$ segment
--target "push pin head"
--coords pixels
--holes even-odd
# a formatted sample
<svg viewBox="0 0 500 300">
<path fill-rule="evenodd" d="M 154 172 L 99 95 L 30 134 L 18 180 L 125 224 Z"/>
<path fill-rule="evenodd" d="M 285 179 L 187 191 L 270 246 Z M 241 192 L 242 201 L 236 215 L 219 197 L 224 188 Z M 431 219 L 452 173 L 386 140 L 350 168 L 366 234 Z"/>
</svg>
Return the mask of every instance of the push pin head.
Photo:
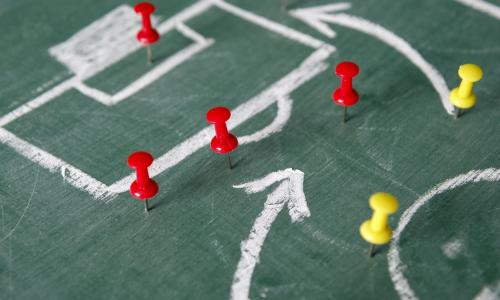
<svg viewBox="0 0 500 300">
<path fill-rule="evenodd" d="M 464 64 L 459 67 L 459 69 L 458 73 L 460 78 L 474 83 L 482 79 L 483 75 L 483 73 L 482 69 L 478 66 L 474 64 Z"/>
<path fill-rule="evenodd" d="M 139 151 L 132 153 L 128 158 L 127 162 L 128 162 L 129 167 L 136 169 L 141 168 L 146 168 L 150 166 L 153 162 L 154 159 L 150 153 L 143 151 Z"/>
<path fill-rule="evenodd" d="M 369 204 L 371 208 L 375 211 L 383 213 L 387 215 L 392 214 L 397 211 L 399 205 L 397 199 L 392 195 L 388 193 L 380 192 L 372 195 L 369 200 Z"/>
<path fill-rule="evenodd" d="M 345 61 L 338 64 L 335 71 L 338 76 L 343 77 L 347 77 L 352 78 L 356 76 L 359 72 L 359 67 L 354 63 L 349 61 Z"/>
<path fill-rule="evenodd" d="M 150 15 L 155 11 L 155 6 L 152 4 L 148 2 L 143 2 L 136 4 L 134 7 L 134 11 L 137 13 L 143 14 Z"/>
<path fill-rule="evenodd" d="M 215 107 L 208 111 L 206 115 L 207 122 L 211 124 L 224 123 L 228 121 L 230 119 L 231 115 L 230 110 L 225 107 Z"/>
</svg>

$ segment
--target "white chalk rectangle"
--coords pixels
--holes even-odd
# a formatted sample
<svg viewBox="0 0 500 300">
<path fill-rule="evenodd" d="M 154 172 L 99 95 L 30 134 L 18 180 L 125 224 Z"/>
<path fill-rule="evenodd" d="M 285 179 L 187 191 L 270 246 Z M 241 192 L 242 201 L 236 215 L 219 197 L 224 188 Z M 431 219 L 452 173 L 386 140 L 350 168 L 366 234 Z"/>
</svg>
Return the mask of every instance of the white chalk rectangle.
<svg viewBox="0 0 500 300">
<path fill-rule="evenodd" d="M 134 36 L 141 27 L 140 22 L 140 17 L 133 11 L 132 7 L 125 5 L 120 5 L 104 16 L 90 24 L 62 43 L 50 48 L 49 52 L 53 57 L 66 66 L 79 78 L 88 78 L 125 57 L 140 47 L 140 45 Z"/>
</svg>

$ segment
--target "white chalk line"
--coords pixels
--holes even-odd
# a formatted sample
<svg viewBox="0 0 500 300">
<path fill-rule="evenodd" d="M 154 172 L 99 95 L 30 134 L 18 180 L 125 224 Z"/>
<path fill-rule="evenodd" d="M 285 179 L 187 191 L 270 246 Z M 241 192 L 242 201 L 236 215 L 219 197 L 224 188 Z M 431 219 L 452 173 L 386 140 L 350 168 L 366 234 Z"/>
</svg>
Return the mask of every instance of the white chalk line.
<svg viewBox="0 0 500 300">
<path fill-rule="evenodd" d="M 500 181 L 500 169 L 490 168 L 482 170 L 473 170 L 469 172 L 444 181 L 427 192 L 419 198 L 402 214 L 397 227 L 393 234 L 393 238 L 390 245 L 390 249 L 388 255 L 389 272 L 395 288 L 401 299 L 410 300 L 418 299 L 403 272 L 408 268 L 401 260 L 400 256 L 399 243 L 401 235 L 408 224 L 417 211 L 437 195 L 469 183 L 473 183 L 485 181 L 492 182 Z"/>
<path fill-rule="evenodd" d="M 64 81 L 53 88 L 49 90 L 32 100 L 20 106 L 14 110 L 8 113 L 0 118 L 0 127 L 3 127 L 12 122 L 18 118 L 36 109 L 49 102 L 62 94 L 71 89 L 78 80 L 75 76 Z"/>
<path fill-rule="evenodd" d="M 216 6 L 223 10 L 257 25 L 295 41 L 315 49 L 319 48 L 326 45 L 323 41 L 316 39 L 311 36 L 305 34 L 283 25 L 242 9 L 236 6 L 230 4 L 221 0 L 209 0 Z"/>
<path fill-rule="evenodd" d="M 356 30 L 372 36 L 387 44 L 402 54 L 424 73 L 439 95 L 442 105 L 448 114 L 453 114 L 455 109 L 448 99 L 449 95 L 449 91 L 446 82 L 439 72 L 429 63 L 424 59 L 420 53 L 416 50 L 406 41 L 387 29 L 373 22 L 357 17 L 342 13 L 326 14 L 335 10 L 350 8 L 350 3 L 337 3 L 336 6 L 331 5 L 327 5 L 313 8 L 299 9 L 291 11 L 291 15 L 302 20 L 314 20 L 316 23 L 320 21 L 332 23 Z M 332 36 L 326 32 L 326 36 Z M 345 4 L 345 6 L 340 6 L 341 4 Z"/>
<path fill-rule="evenodd" d="M 303 185 L 304 173 L 299 170 L 287 169 L 271 173 L 260 179 L 248 183 L 232 186 L 235 188 L 244 188 L 248 194 L 260 192 L 276 182 L 281 182 L 279 186 L 272 192 L 268 194 L 264 204 L 264 208 L 254 222 L 247 239 L 241 242 L 240 248 L 241 252 L 241 256 L 234 275 L 231 290 L 231 300 L 245 300 L 249 299 L 249 295 L 252 275 L 256 266 L 259 261 L 260 254 L 262 247 L 275 219 L 287 203 L 290 217 L 292 222 L 302 221 L 305 218 L 311 216 L 303 190 Z"/>
<path fill-rule="evenodd" d="M 211 0 L 200 0 L 182 11 L 176 14 L 172 17 L 158 25 L 156 29 L 161 33 L 167 32 L 173 29 L 179 25 L 179 24 L 184 23 L 190 19 L 195 17 L 203 13 L 210 8 L 212 4 Z"/>
<path fill-rule="evenodd" d="M 81 93 L 84 95 L 89 97 L 96 101 L 97 101 L 104 105 L 109 106 L 113 105 L 114 101 L 113 100 L 113 96 L 115 95 L 112 96 L 98 89 L 89 86 L 83 82 L 79 81 L 74 84 L 74 88 L 75 88 Z"/>
<path fill-rule="evenodd" d="M 486 1 L 480 0 L 455 0 L 455 1 L 467 6 L 471 8 L 486 14 L 499 20 L 500 20 L 500 7 Z"/>
<path fill-rule="evenodd" d="M 209 43 L 210 39 L 205 38 L 205 37 L 192 29 L 184 24 L 185 23 L 178 23 L 176 27 L 175 27 L 177 31 L 186 37 L 192 40 L 196 43 L 201 44 L 205 44 Z"/>
<path fill-rule="evenodd" d="M 25 141 L 15 135 L 4 128 L 0 128 L 0 142 L 12 148 L 20 154 L 32 161 L 47 169 L 53 173 L 60 172 L 63 167 L 65 169 L 66 177 L 66 181 L 75 187 L 79 189 L 87 192 L 96 199 L 104 199 L 112 196 L 107 190 L 108 187 L 104 184 L 78 169 L 58 158 L 37 147 L 32 144 Z"/>
</svg>

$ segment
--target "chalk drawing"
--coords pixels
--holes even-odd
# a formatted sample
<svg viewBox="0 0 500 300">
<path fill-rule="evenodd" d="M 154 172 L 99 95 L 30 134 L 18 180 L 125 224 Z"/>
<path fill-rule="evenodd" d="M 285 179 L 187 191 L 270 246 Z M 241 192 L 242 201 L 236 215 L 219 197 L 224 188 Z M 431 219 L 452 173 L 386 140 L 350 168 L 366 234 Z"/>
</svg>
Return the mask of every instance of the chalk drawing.
<svg viewBox="0 0 500 300">
<path fill-rule="evenodd" d="M 274 221 L 286 204 L 292 222 L 296 222 L 301 221 L 305 218 L 311 216 L 303 190 L 303 184 L 304 174 L 301 170 L 289 169 L 274 172 L 254 181 L 234 186 L 234 188 L 243 188 L 247 194 L 251 194 L 261 192 L 276 182 L 280 182 L 279 186 L 273 191 L 267 195 L 267 199 L 264 204 L 264 208 L 256 219 L 249 234 L 248 238 L 241 243 L 241 256 L 234 275 L 231 290 L 231 299 L 236 300 L 244 300 L 249 299 L 249 292 L 254 269 L 259 260 L 260 252 L 265 241 L 267 235 Z"/>
<path fill-rule="evenodd" d="M 51 101 L 74 87 L 84 94 L 106 105 L 114 105 L 151 83 L 160 76 L 215 42 L 211 39 L 206 38 L 185 25 L 188 20 L 203 13 L 211 7 L 215 7 L 296 42 L 313 48 L 314 52 L 295 69 L 257 95 L 234 109 L 228 126 L 231 130 L 277 102 L 278 114 L 272 123 L 259 131 L 242 138 L 242 144 L 258 141 L 281 130 L 291 115 L 291 105 L 290 93 L 325 70 L 329 66 L 325 61 L 336 48 L 310 36 L 227 3 L 221 0 L 200 0 L 165 21 L 158 24 L 156 29 L 162 34 L 172 30 L 177 30 L 195 43 L 172 56 L 119 92 L 112 96 L 84 84 L 84 80 L 94 75 L 139 49 L 140 45 L 135 40 L 134 33 L 139 26 L 138 19 L 130 6 L 124 5 L 119 6 L 100 19 L 95 21 L 64 42 L 49 49 L 49 53 L 72 71 L 75 75 L 37 97 L 0 118 L 0 128 Z M 134 178 L 133 173 L 108 186 L 79 169 L 22 139 L 5 129 L 0 129 L 0 142 L 11 147 L 22 155 L 52 172 L 60 174 L 70 184 L 79 189 L 87 192 L 96 199 L 110 201 L 119 193 L 125 192 Z M 213 135 L 213 128 L 207 126 L 196 134 L 184 141 L 156 159 L 150 170 L 151 176 L 156 176 L 177 164 L 201 148 L 207 146 Z"/>
<path fill-rule="evenodd" d="M 463 241 L 462 241 L 458 239 L 453 239 L 443 244 L 441 248 L 444 255 L 446 255 L 448 258 L 453 259 L 457 258 L 463 249 Z"/>
</svg>

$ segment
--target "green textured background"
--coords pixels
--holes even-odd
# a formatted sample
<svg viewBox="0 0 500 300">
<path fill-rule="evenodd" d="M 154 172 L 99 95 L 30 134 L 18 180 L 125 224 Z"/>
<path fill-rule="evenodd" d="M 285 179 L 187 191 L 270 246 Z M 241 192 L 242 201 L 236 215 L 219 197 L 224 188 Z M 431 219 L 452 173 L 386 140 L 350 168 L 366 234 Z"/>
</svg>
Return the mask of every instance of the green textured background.
<svg viewBox="0 0 500 300">
<path fill-rule="evenodd" d="M 479 104 L 457 121 L 444 112 L 437 94 L 425 76 L 402 55 L 373 37 L 333 24 L 337 37 L 328 39 L 282 10 L 279 1 L 244 0 L 229 2 L 334 45 L 338 50 L 327 60 L 332 67 L 341 60 L 355 60 L 362 69 L 354 84 L 362 97 L 347 125 L 340 125 L 341 111 L 329 98 L 339 80 L 328 69 L 292 93 L 293 113 L 283 131 L 259 142 L 239 147 L 234 157 L 238 167 L 231 171 L 225 169 L 224 161 L 206 147 L 155 178 L 162 188 L 148 217 L 142 211 L 142 206 L 125 192 L 108 204 L 95 199 L 0 143 L 0 299 L 228 299 L 232 279 L 240 254 L 239 243 L 247 237 L 254 220 L 262 209 L 266 193 L 247 195 L 231 186 L 259 178 L 271 172 L 291 167 L 305 172 L 304 190 L 312 216 L 294 225 L 284 209 L 271 228 L 253 276 L 250 295 L 251 299 L 398 299 L 389 275 L 385 246 L 373 260 L 366 256 L 367 245 L 358 235 L 359 224 L 371 215 L 367 198 L 375 191 L 388 191 L 398 197 L 401 208 L 389 221 L 394 228 L 402 212 L 424 193 L 442 181 L 473 169 L 500 167 L 500 21 L 450 0 L 356 0 L 348 13 L 376 22 L 404 38 L 441 72 L 450 88 L 458 84 L 457 66 L 470 62 L 483 66 L 485 77 L 475 88 Z M 109 185 L 131 172 L 124 162 L 131 151 L 144 148 L 159 156 L 206 126 L 204 113 L 215 104 L 236 107 L 294 69 L 312 50 L 231 15 L 217 8 L 212 8 L 186 24 L 217 42 L 146 88 L 116 106 L 106 107 L 72 89 L 53 101 L 7 125 L 6 129 Z M 407 266 L 405 274 L 419 299 L 472 299 L 486 286 L 500 285 L 500 183 L 475 183 L 439 195 L 417 212 L 401 237 L 401 257 Z M 0 5 L 0 115 L 4 115 L 73 75 L 48 54 L 49 50 L 124 1 L 62 0 L 1 0 Z M 87 81 L 109 93 L 120 89 L 145 71 L 143 50 L 137 52 Z M 233 131 L 240 136 L 252 133 L 270 123 L 276 112 L 275 104 Z M 155 53 L 166 56 L 187 45 L 187 39 L 174 32 L 162 38 Z M 158 15 L 167 19 L 194 1 L 155 1 Z M 453 260 L 443 254 L 442 245 L 455 240 L 462 241 L 463 249 Z M 332 2 L 289 0 L 289 10 Z"/>
</svg>

